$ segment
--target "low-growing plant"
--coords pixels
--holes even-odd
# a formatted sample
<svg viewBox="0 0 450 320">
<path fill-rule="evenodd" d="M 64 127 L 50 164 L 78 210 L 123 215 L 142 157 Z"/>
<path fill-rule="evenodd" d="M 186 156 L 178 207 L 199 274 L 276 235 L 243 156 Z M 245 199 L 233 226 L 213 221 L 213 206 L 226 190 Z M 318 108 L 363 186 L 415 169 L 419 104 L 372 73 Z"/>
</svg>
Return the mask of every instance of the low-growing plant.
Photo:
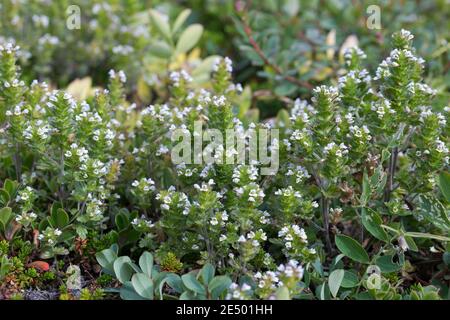
<svg viewBox="0 0 450 320">
<path fill-rule="evenodd" d="M 110 71 L 108 90 L 100 90 L 86 101 L 77 101 L 63 90 L 52 91 L 44 84 L 36 81 L 29 85 L 22 81 L 15 63 L 17 48 L 10 44 L 0 48 L 0 153 L 3 208 L 0 217 L 1 236 L 9 241 L 19 238 L 28 239 L 41 259 L 55 259 L 56 270 L 62 270 L 66 259 L 81 258 L 85 249 L 98 250 L 96 257 L 104 272 L 120 282 L 119 294 L 124 299 L 255 299 L 423 299 L 445 297 L 448 287 L 445 281 L 448 268 L 449 237 L 448 106 L 441 112 L 433 111 L 429 104 L 436 92 L 422 80 L 426 62 L 415 54 L 410 31 L 402 30 L 392 36 L 393 49 L 372 75 L 364 66 L 365 53 L 354 46 L 345 52 L 345 72 L 335 86 L 320 86 L 314 89 L 311 103 L 298 99 L 290 110 L 282 110 L 275 119 L 258 123 L 241 103 L 242 88 L 232 82 L 232 61 L 227 58 L 214 59 L 209 85 L 198 88 L 188 71 L 181 69 L 170 73 L 169 95 L 157 103 L 141 108 L 127 102 L 124 92 L 125 72 Z M 244 137 L 258 136 L 265 129 L 279 129 L 279 137 L 271 136 L 266 142 L 279 157 L 279 170 L 272 175 L 263 175 L 264 164 L 256 161 L 232 165 L 223 160 L 236 152 L 219 147 L 209 151 L 217 161 L 212 163 L 186 161 L 173 164 L 172 152 L 179 142 L 171 136 L 178 129 L 195 138 L 197 127 L 216 130 L 224 136 L 229 129 Z M 143 251 L 137 264 L 130 258 Z M 160 265 L 153 264 L 153 255 L 146 250 L 153 251 Z M 208 149 L 209 141 L 203 141 L 201 147 Z M 119 251 L 130 255 L 118 256 Z"/>
</svg>

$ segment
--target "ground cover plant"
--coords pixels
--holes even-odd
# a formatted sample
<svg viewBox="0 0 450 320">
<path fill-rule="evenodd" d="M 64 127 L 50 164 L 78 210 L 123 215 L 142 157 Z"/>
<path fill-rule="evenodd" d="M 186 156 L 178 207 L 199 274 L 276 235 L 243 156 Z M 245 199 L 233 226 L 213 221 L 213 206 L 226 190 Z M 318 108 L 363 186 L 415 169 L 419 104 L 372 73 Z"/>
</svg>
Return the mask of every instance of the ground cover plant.
<svg viewBox="0 0 450 320">
<path fill-rule="evenodd" d="M 192 64 L 176 61 L 193 50 L 204 30 L 200 25 L 185 23 L 191 11 L 181 11 L 173 21 L 164 19 L 161 11 L 151 10 L 135 26 L 149 24 L 154 37 L 146 38 L 154 49 L 157 83 L 149 83 L 139 92 L 156 93 L 147 103 L 131 94 L 129 84 L 142 76 L 141 59 L 130 53 L 123 53 L 124 62 L 91 77 L 105 79 L 103 88 L 77 83 L 65 87 L 69 79 L 50 82 L 31 80 L 30 75 L 51 74 L 54 67 L 47 63 L 23 64 L 24 51 L 14 40 L 0 44 L 0 299 L 58 299 L 65 300 L 130 299 L 134 300 L 177 299 L 183 300 L 314 299 L 440 300 L 449 298 L 450 226 L 449 214 L 450 188 L 448 140 L 450 107 L 443 94 L 427 83 L 431 61 L 424 60 L 414 47 L 414 35 L 404 28 L 390 34 L 389 52 L 370 58 L 363 47 L 349 46 L 335 62 L 339 72 L 306 88 L 306 98 L 292 93 L 286 106 L 266 119 L 251 102 L 250 88 L 234 82 L 233 59 L 214 55 Z M 227 162 L 239 155 L 238 150 L 205 135 L 199 153 L 182 148 L 183 161 L 175 161 L 183 135 L 196 139 L 199 130 L 225 136 L 230 130 L 244 139 L 245 156 L 243 163 Z M 276 170 L 267 175 L 267 161 L 251 159 L 252 141 L 256 136 L 258 151 L 265 149 Z M 97 53 L 101 56 L 116 45 L 119 36 L 111 32 Z M 122 19 L 147 8 L 132 1 L 121 4 L 131 12 Z M 50 67 L 44 73 L 33 68 L 39 65 Z M 276 90 L 275 78 L 264 84 Z M 199 156 L 212 162 L 194 161 Z M 97 13 L 109 6 L 99 4 Z"/>
</svg>

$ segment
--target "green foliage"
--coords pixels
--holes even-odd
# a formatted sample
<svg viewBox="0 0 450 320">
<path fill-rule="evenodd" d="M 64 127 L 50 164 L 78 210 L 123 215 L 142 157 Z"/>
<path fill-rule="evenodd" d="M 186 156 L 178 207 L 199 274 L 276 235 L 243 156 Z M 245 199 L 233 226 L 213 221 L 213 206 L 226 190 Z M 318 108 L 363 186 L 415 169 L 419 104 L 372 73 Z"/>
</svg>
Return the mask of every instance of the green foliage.
<svg viewBox="0 0 450 320">
<path fill-rule="evenodd" d="M 441 24 L 438 18 L 425 27 L 439 30 L 428 44 L 426 32 L 419 31 L 413 48 L 413 35 L 396 24 L 390 53 L 384 37 L 391 33 L 391 25 L 379 32 L 379 40 L 360 23 L 363 6 L 352 2 L 352 10 L 338 10 L 345 1 L 324 4 L 317 16 L 311 16 L 319 1 L 267 1 L 223 7 L 223 12 L 233 13 L 234 25 L 226 24 L 227 44 L 221 48 L 238 57 L 235 70 L 231 59 L 213 55 L 202 59 L 198 46 L 210 53 L 217 44 L 213 34 L 224 15 L 215 4 L 201 10 L 213 16 L 203 21 L 198 4 L 184 11 L 175 4 L 157 5 L 150 10 L 140 2 L 81 1 L 86 32 L 73 31 L 66 39 L 65 21 L 53 14 L 67 2 L 38 4 L 29 0 L 36 29 L 18 38 L 15 25 L 25 23 L 23 2 L 7 1 L 0 31 L 17 39 L 0 39 L 0 271 L 0 297 L 13 298 L 24 289 L 61 285 L 59 299 L 100 299 L 116 294 L 123 299 L 403 299 L 407 300 L 448 298 L 449 212 L 448 102 L 446 88 L 447 45 L 441 43 Z M 217 137 L 203 136 L 198 150 L 182 150 L 184 163 L 173 163 L 179 140 L 188 136 L 196 142 L 198 129 L 258 138 L 260 146 L 269 143 L 271 155 L 279 155 L 275 174 L 264 176 L 265 162 L 246 162 L 235 165 L 225 162 L 239 152 L 214 146 Z M 417 8 L 442 8 L 441 0 L 429 4 L 406 5 L 405 13 Z M 386 18 L 400 17 L 396 3 L 385 9 Z M 65 89 L 54 90 L 56 83 L 63 87 L 74 77 L 89 75 L 94 77 L 76 80 Z M 261 98 L 271 110 L 255 109 L 255 101 Z M 210 151 L 215 162 L 196 161 Z M 264 143 L 263 131 L 277 128 Z M 29 77 L 52 80 L 49 85 Z M 245 88 L 232 79 L 247 80 Z M 356 34 L 363 52 L 350 34 Z M 85 276 L 91 285 L 81 288 Z M 178 132 L 186 134 L 178 140 L 173 135 Z M 53 72 L 55 66 L 65 74 Z"/>
</svg>

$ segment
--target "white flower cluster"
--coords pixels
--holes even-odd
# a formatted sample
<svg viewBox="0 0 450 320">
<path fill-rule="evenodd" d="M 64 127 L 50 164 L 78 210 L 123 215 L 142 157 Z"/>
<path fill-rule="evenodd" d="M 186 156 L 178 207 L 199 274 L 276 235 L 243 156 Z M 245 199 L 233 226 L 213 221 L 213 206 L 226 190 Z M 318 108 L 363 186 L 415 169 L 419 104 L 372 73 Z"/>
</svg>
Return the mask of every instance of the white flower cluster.
<svg viewBox="0 0 450 320">
<path fill-rule="evenodd" d="M 119 55 L 128 55 L 132 53 L 133 53 L 134 49 L 132 46 L 126 45 L 118 45 L 114 47 L 113 46 L 112 51 L 113 53 Z"/>
<path fill-rule="evenodd" d="M 38 239 L 41 241 L 46 242 L 49 246 L 55 245 L 58 238 L 62 233 L 62 231 L 61 230 L 57 228 L 53 229 L 54 228 L 47 227 L 42 233 L 38 235 Z"/>
<path fill-rule="evenodd" d="M 191 177 L 198 172 L 197 168 L 191 168 L 187 167 L 185 163 L 180 163 L 180 164 L 176 166 L 178 176 Z"/>
<path fill-rule="evenodd" d="M 142 110 L 141 115 L 144 116 L 150 116 L 161 122 L 165 122 L 168 118 L 172 116 L 172 114 L 169 107 L 165 104 L 158 108 L 153 105 L 151 105 Z"/>
<path fill-rule="evenodd" d="M 203 182 L 202 182 L 201 186 L 198 184 L 194 184 L 194 187 L 197 191 L 202 192 L 206 192 L 211 191 L 215 183 L 211 178 L 207 183 Z"/>
<path fill-rule="evenodd" d="M 410 82 L 407 86 L 408 91 L 412 94 L 416 94 L 417 91 L 422 92 L 420 93 L 430 95 L 432 96 L 436 95 L 437 91 L 437 90 L 432 89 L 430 86 L 424 83 L 422 83 Z"/>
<path fill-rule="evenodd" d="M 22 214 L 18 215 L 16 215 L 15 220 L 17 222 L 25 226 L 27 226 L 31 224 L 37 217 L 37 214 L 33 212 L 22 212 Z"/>
<path fill-rule="evenodd" d="M 273 194 L 285 197 L 290 197 L 294 196 L 296 198 L 301 199 L 302 197 L 299 191 L 294 190 L 292 186 L 288 186 L 287 188 L 279 189 Z"/>
<path fill-rule="evenodd" d="M 253 182 L 243 187 L 234 188 L 235 194 L 242 199 L 246 196 L 247 197 L 247 201 L 253 203 L 257 201 L 257 200 L 262 201 L 262 200 L 265 196 L 265 194 L 258 184 L 257 184 Z"/>
<path fill-rule="evenodd" d="M 215 216 L 211 218 L 210 223 L 213 226 L 219 225 L 224 226 L 227 221 L 228 221 L 229 217 L 227 212 L 226 211 L 222 211 L 215 214 Z M 219 241 L 223 241 L 227 239 L 226 235 L 222 234 L 219 239 Z"/>
<path fill-rule="evenodd" d="M 3 45 L 0 45 L 0 56 L 1 56 L 6 53 L 7 54 L 11 54 L 16 52 L 21 49 L 20 48 L 20 47 L 15 45 L 14 43 L 9 42 Z"/>
<path fill-rule="evenodd" d="M 260 228 L 257 232 L 253 232 L 253 231 L 248 232 L 246 236 L 242 235 L 238 238 L 238 242 L 241 243 L 245 243 L 249 241 L 250 241 L 253 247 L 258 247 L 260 246 L 260 242 L 263 242 L 267 240 L 267 236 L 265 232 L 261 229 Z"/>
<path fill-rule="evenodd" d="M 23 105 L 16 105 L 13 111 L 7 110 L 5 113 L 6 116 L 18 116 L 25 115 L 29 113 L 29 110 L 27 108 L 23 108 L 22 109 Z"/>
<path fill-rule="evenodd" d="M 26 202 L 30 200 L 34 194 L 34 190 L 30 186 L 26 186 L 24 189 L 19 191 L 16 197 L 15 201 L 18 202 Z"/>
<path fill-rule="evenodd" d="M 64 155 L 66 156 L 64 157 L 70 158 L 74 156 L 75 155 L 77 156 L 79 161 L 83 163 L 87 162 L 88 158 L 89 160 L 88 150 L 84 147 L 79 147 L 78 144 L 74 143 L 73 142 L 70 146 L 70 149 L 72 150 L 67 150 Z"/>
<path fill-rule="evenodd" d="M 376 76 L 373 80 L 378 80 L 386 78 L 391 75 L 390 68 L 395 68 L 400 66 L 399 61 L 402 57 L 406 59 L 409 63 L 413 63 L 417 64 L 423 68 L 425 61 L 422 57 L 416 57 L 410 50 L 406 49 L 395 49 L 390 52 L 389 57 L 382 61 L 376 71 Z"/>
<path fill-rule="evenodd" d="M 17 79 L 15 79 L 11 82 L 13 83 L 10 83 L 7 81 L 6 80 L 3 84 L 5 88 L 9 88 L 12 87 L 12 88 L 23 87 L 25 86 L 25 82 L 21 80 L 20 81 Z"/>
<path fill-rule="evenodd" d="M 258 168 L 254 165 L 238 165 L 233 171 L 233 173 L 232 178 L 234 183 L 238 184 L 241 180 L 241 178 L 246 178 L 251 181 L 255 181 L 259 178 L 258 172 Z"/>
<path fill-rule="evenodd" d="M 39 140 L 45 140 L 49 137 L 49 133 L 52 131 L 50 126 L 42 120 L 38 119 L 32 124 L 28 121 L 26 127 L 23 132 L 23 137 L 28 140 L 32 140 L 33 138 Z"/>
<path fill-rule="evenodd" d="M 191 207 L 191 204 L 186 194 L 182 192 L 176 192 L 175 186 L 171 186 L 167 191 L 161 192 L 156 195 L 156 199 L 162 202 L 160 206 L 161 210 L 165 211 L 169 211 L 171 209 L 183 209 L 183 215 L 188 215 Z"/>
<path fill-rule="evenodd" d="M 400 37 L 408 41 L 410 41 L 414 39 L 414 35 L 409 31 L 404 29 L 401 29 L 400 34 L 399 32 Z M 394 34 L 393 36 L 395 36 Z"/>
<path fill-rule="evenodd" d="M 227 101 L 225 96 L 221 95 L 222 96 L 213 96 L 212 98 L 212 102 L 214 106 L 219 107 L 225 106 L 226 102 Z"/>
<path fill-rule="evenodd" d="M 252 296 L 250 296 L 251 286 L 245 283 L 240 286 L 236 283 L 232 283 L 229 288 L 229 292 L 226 297 L 226 300 L 230 300 L 232 299 L 239 300 L 243 300 L 248 299 Z"/>
<path fill-rule="evenodd" d="M 258 287 L 261 289 L 275 289 L 279 287 L 284 285 L 284 282 L 286 282 L 293 278 L 295 283 L 299 281 L 303 278 L 304 270 L 297 260 L 291 260 L 286 264 L 280 264 L 275 272 L 273 271 L 268 271 L 264 273 L 258 272 L 253 276 L 258 282 Z"/>
<path fill-rule="evenodd" d="M 77 106 L 77 102 L 75 100 L 69 93 L 65 92 L 63 95 L 63 99 L 68 103 L 69 107 L 69 112 L 73 113 Z M 46 104 L 49 109 L 55 109 L 54 101 L 55 102 L 59 101 L 58 100 L 58 96 L 57 98 L 58 91 L 54 91 L 50 94 L 49 99 L 50 101 Z"/>
<path fill-rule="evenodd" d="M 184 80 L 185 82 L 189 83 L 193 81 L 192 77 L 184 70 L 180 70 L 178 73 L 178 71 L 174 71 L 170 73 L 170 79 L 174 87 L 179 87 L 180 83 L 180 80 Z"/>
<path fill-rule="evenodd" d="M 438 138 L 437 140 L 436 138 L 436 151 L 439 153 L 448 154 L 449 150 L 445 143 Z"/>
<path fill-rule="evenodd" d="M 395 114 L 396 112 L 395 110 L 391 108 L 391 104 L 389 100 L 384 98 L 382 98 L 381 101 L 376 103 L 374 102 L 371 103 L 371 110 L 376 112 L 379 119 L 382 120 L 385 116 L 387 114 Z"/>
<path fill-rule="evenodd" d="M 431 118 L 435 116 L 437 118 L 439 126 L 445 127 L 447 123 L 445 116 L 440 113 L 434 113 L 431 108 L 432 107 L 426 106 L 422 106 L 419 108 L 421 111 L 419 118 L 420 122 L 425 123 L 428 118 L 431 117 Z"/>
<path fill-rule="evenodd" d="M 312 176 L 308 173 L 307 169 L 301 166 L 298 166 L 294 168 L 289 168 L 286 174 L 288 176 L 295 176 L 296 180 L 296 183 L 301 183 L 310 178 Z"/>
<path fill-rule="evenodd" d="M 125 83 L 127 80 L 126 76 L 124 72 L 125 71 L 120 70 L 120 71 L 116 73 L 115 70 L 111 69 L 109 72 L 109 76 L 111 79 L 115 79 L 118 78 L 121 83 Z"/>
<path fill-rule="evenodd" d="M 349 135 L 350 138 L 352 134 L 354 137 L 358 138 L 357 142 L 363 144 L 361 143 L 365 143 L 371 140 L 372 136 L 371 138 L 370 132 L 367 126 L 365 125 L 364 124 L 361 128 L 357 126 L 350 126 L 349 130 L 350 130 L 351 135 Z M 366 139 L 361 139 L 364 138 Z"/>
<path fill-rule="evenodd" d="M 284 226 L 278 233 L 278 237 L 283 239 L 286 249 L 291 249 L 292 247 L 292 242 L 296 239 L 298 239 L 306 244 L 307 244 L 307 236 L 303 228 L 301 228 L 297 225 L 292 225 L 290 226 Z"/>
<path fill-rule="evenodd" d="M 154 223 L 152 223 L 152 221 L 147 219 L 146 217 L 142 215 L 141 218 L 134 218 L 131 223 L 134 227 L 140 230 L 147 230 L 150 228 L 154 227 Z"/>
<path fill-rule="evenodd" d="M 232 66 L 232 62 L 230 58 L 226 57 L 224 58 L 217 58 L 214 63 L 212 67 L 212 71 L 216 73 L 219 69 L 220 65 L 222 62 L 223 61 L 225 68 L 226 71 L 231 74 L 233 70 Z"/>
<path fill-rule="evenodd" d="M 112 146 L 113 144 L 113 140 L 115 137 L 115 132 L 108 128 L 104 130 L 97 129 L 93 131 L 93 137 L 92 137 L 94 141 L 99 141 L 101 136 L 103 136 L 104 139 L 107 146 Z"/>
<path fill-rule="evenodd" d="M 355 46 L 356 47 L 351 47 L 346 49 L 344 53 L 344 58 L 347 65 L 351 65 L 351 61 L 354 55 L 358 57 L 360 59 L 366 59 L 367 57 L 367 56 L 359 47 Z"/>
<path fill-rule="evenodd" d="M 39 38 L 38 43 L 41 46 L 51 45 L 56 46 L 60 42 L 58 37 L 50 35 L 51 34 L 46 34 Z"/>
<path fill-rule="evenodd" d="M 145 193 L 143 194 L 153 191 L 155 191 L 155 185 L 154 181 L 150 178 L 143 178 L 139 180 L 141 181 L 135 180 L 132 183 L 132 187 L 136 188 L 140 191 Z"/>
<path fill-rule="evenodd" d="M 351 70 L 344 76 L 340 77 L 338 81 L 338 87 L 341 89 L 345 87 L 349 81 L 352 83 L 357 84 L 364 83 L 368 85 L 370 84 L 371 78 L 370 74 L 369 73 L 366 69 L 364 69 L 360 71 Z"/>
<path fill-rule="evenodd" d="M 337 88 L 332 86 L 328 86 L 322 85 L 313 89 L 314 96 L 311 100 L 314 102 L 317 102 L 317 98 L 318 96 L 322 96 L 326 98 L 329 102 L 334 101 L 338 101 L 339 99 L 339 92 Z"/>
<path fill-rule="evenodd" d="M 334 155 L 340 158 L 344 156 L 344 155 L 348 153 L 348 148 L 342 143 L 339 145 L 333 142 L 329 143 L 324 147 L 324 154 L 327 155 Z"/>
<path fill-rule="evenodd" d="M 93 197 L 91 193 L 89 193 L 87 199 L 88 197 L 88 199 L 86 203 L 86 215 L 89 219 L 91 221 L 101 221 L 103 218 L 103 212 L 102 208 L 105 204 L 100 200 L 94 197 Z"/>
</svg>

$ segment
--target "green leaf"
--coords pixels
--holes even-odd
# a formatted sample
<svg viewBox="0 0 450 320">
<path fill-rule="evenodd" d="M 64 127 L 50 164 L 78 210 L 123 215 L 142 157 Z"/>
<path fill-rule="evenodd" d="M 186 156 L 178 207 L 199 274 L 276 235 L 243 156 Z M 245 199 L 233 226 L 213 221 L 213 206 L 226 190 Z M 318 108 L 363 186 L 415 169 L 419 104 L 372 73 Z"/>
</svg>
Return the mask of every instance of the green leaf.
<svg viewBox="0 0 450 320">
<path fill-rule="evenodd" d="M 173 50 L 166 42 L 160 41 L 156 41 L 151 44 L 150 45 L 148 51 L 152 56 L 155 56 L 159 58 L 168 59 L 173 55 Z"/>
<path fill-rule="evenodd" d="M 329 276 L 328 281 L 328 285 L 331 293 L 333 297 L 336 297 L 344 277 L 345 273 L 346 272 L 342 269 L 337 269 L 332 272 Z"/>
<path fill-rule="evenodd" d="M 418 252 L 419 250 L 415 242 L 412 238 L 408 236 L 404 236 L 406 242 L 410 250 L 415 251 L 413 252 Z"/>
<path fill-rule="evenodd" d="M 448 202 L 450 202 L 450 173 L 444 171 L 440 173 L 439 178 L 439 186 L 442 193 Z"/>
<path fill-rule="evenodd" d="M 176 48 L 176 54 L 185 53 L 192 49 L 197 43 L 199 41 L 201 36 L 203 32 L 203 27 L 199 24 L 193 24 L 188 27 L 181 35 L 177 43 Z"/>
<path fill-rule="evenodd" d="M 4 206 L 8 204 L 10 200 L 10 197 L 8 192 L 4 189 L 0 189 L 0 205 Z"/>
<path fill-rule="evenodd" d="M 202 74 L 210 73 L 214 64 L 220 57 L 221 56 L 215 55 L 211 55 L 213 56 L 209 56 L 203 60 L 200 64 L 193 69 L 192 73 L 191 73 L 193 77 L 196 77 Z"/>
<path fill-rule="evenodd" d="M 2 231 L 5 231 L 8 224 L 12 216 L 12 209 L 8 207 L 3 207 L 5 208 L 0 209 L 0 227 Z"/>
<path fill-rule="evenodd" d="M 180 276 L 173 274 L 172 274 L 165 279 L 165 280 L 169 286 L 173 289 L 178 293 L 182 293 L 183 291 L 183 284 L 181 279 Z"/>
<path fill-rule="evenodd" d="M 336 245 L 341 252 L 352 260 L 363 263 L 369 263 L 369 257 L 367 253 L 361 245 L 355 240 L 350 237 L 343 235 L 335 235 L 335 241 Z"/>
<path fill-rule="evenodd" d="M 139 260 L 139 265 L 143 272 L 149 276 L 150 277 L 152 277 L 153 264 L 154 262 L 153 256 L 152 254 L 148 252 L 144 252 L 141 256 Z"/>
<path fill-rule="evenodd" d="M 144 298 L 138 294 L 136 292 L 131 281 L 127 281 L 129 282 L 124 283 L 122 287 L 120 289 L 120 295 L 121 299 L 126 300 L 144 300 Z"/>
<path fill-rule="evenodd" d="M 361 211 L 361 217 L 362 223 L 367 230 L 376 238 L 385 242 L 389 241 L 389 238 L 386 232 L 381 226 L 382 222 L 383 222 L 381 218 L 374 210 L 367 208 L 362 208 Z"/>
<path fill-rule="evenodd" d="M 283 286 L 282 286 L 278 288 L 275 293 L 276 296 L 276 300 L 291 300 L 289 290 L 287 287 Z"/>
<path fill-rule="evenodd" d="M 122 213 L 118 213 L 115 218 L 115 222 L 117 227 L 119 231 L 122 231 L 129 227 L 129 221 L 128 217 L 124 214 Z"/>
<path fill-rule="evenodd" d="M 8 193 L 10 197 L 10 199 L 13 199 L 17 191 L 18 185 L 19 184 L 15 181 L 9 180 L 11 179 L 6 179 L 4 182 L 4 188 Z"/>
<path fill-rule="evenodd" d="M 113 263 L 117 258 L 117 253 L 113 250 L 110 248 L 97 253 L 96 256 L 97 261 L 107 274 L 114 275 Z"/>
<path fill-rule="evenodd" d="M 186 291 L 184 292 L 180 295 L 179 300 L 199 300 L 198 298 L 193 292 L 189 291 Z"/>
<path fill-rule="evenodd" d="M 187 288 L 192 291 L 198 294 L 202 294 L 205 295 L 206 293 L 205 287 L 199 282 L 193 273 L 184 274 L 181 278 L 184 285 Z"/>
<path fill-rule="evenodd" d="M 170 26 L 162 14 L 155 10 L 151 9 L 150 14 L 153 24 L 162 36 L 170 43 L 172 43 L 172 40 Z"/>
<path fill-rule="evenodd" d="M 213 299 L 218 299 L 223 292 L 227 290 L 230 286 L 232 282 L 230 278 L 227 276 L 215 276 L 210 282 L 208 286 L 208 289 Z"/>
<path fill-rule="evenodd" d="M 59 208 L 55 210 L 52 210 L 51 214 L 51 218 L 49 221 L 52 226 L 52 227 L 62 229 L 68 225 L 69 223 L 69 217 L 67 213 L 61 208 Z"/>
<path fill-rule="evenodd" d="M 215 270 L 213 266 L 209 263 L 207 263 L 201 270 L 199 274 L 199 276 L 203 281 L 204 284 L 208 284 L 214 276 L 215 272 Z"/>
<path fill-rule="evenodd" d="M 113 266 L 114 272 L 118 280 L 123 284 L 131 279 L 132 275 L 135 273 L 133 268 L 131 265 L 131 259 L 127 256 L 122 256 L 118 258 L 114 261 Z"/>
<path fill-rule="evenodd" d="M 153 280 L 146 274 L 144 273 L 137 273 L 132 276 L 132 283 L 133 287 L 138 294 L 143 297 L 150 300 L 153 300 L 154 292 Z"/>
<path fill-rule="evenodd" d="M 341 287 L 346 288 L 352 288 L 357 286 L 359 282 L 358 275 L 353 271 L 345 270 L 344 276 L 341 285 Z"/>
<path fill-rule="evenodd" d="M 393 255 L 385 255 L 378 258 L 377 258 L 375 263 L 380 269 L 382 273 L 388 273 L 395 272 L 400 270 L 402 266 L 400 264 L 396 263 L 393 262 Z"/>
<path fill-rule="evenodd" d="M 189 9 L 185 9 L 178 15 L 173 25 L 172 30 L 172 34 L 175 34 L 181 27 L 185 22 L 191 13 L 191 10 Z"/>
</svg>

